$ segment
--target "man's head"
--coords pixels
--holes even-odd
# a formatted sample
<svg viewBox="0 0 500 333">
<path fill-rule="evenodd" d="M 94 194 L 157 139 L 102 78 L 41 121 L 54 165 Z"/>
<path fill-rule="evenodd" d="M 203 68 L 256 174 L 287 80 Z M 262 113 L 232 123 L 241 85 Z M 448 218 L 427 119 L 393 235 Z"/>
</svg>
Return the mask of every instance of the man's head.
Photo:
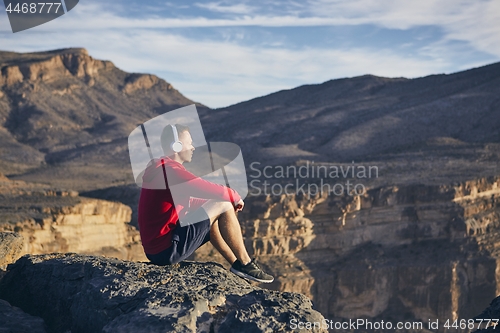
<svg viewBox="0 0 500 333">
<path fill-rule="evenodd" d="M 172 145 L 175 141 L 174 130 L 171 125 L 167 125 L 163 130 L 161 136 L 161 144 L 165 155 L 169 156 L 180 163 L 189 162 L 192 160 L 193 151 L 196 150 L 192 144 L 192 139 L 188 127 L 180 124 L 176 124 L 175 127 L 177 131 L 178 139 L 182 144 L 182 149 L 180 152 L 176 152 L 172 149 Z"/>
</svg>

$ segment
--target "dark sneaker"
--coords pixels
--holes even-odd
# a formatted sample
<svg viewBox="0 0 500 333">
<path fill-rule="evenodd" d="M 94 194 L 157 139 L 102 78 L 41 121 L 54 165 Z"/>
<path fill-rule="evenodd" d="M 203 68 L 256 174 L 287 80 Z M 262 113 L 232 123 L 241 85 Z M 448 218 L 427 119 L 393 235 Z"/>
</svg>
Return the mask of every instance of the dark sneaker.
<svg viewBox="0 0 500 333">
<path fill-rule="evenodd" d="M 242 265 L 240 261 L 238 260 L 235 261 L 230 269 L 230 271 L 239 276 L 246 279 L 263 283 L 270 283 L 274 281 L 274 277 L 264 272 L 258 265 L 254 258 L 250 263 L 246 265 Z"/>
</svg>

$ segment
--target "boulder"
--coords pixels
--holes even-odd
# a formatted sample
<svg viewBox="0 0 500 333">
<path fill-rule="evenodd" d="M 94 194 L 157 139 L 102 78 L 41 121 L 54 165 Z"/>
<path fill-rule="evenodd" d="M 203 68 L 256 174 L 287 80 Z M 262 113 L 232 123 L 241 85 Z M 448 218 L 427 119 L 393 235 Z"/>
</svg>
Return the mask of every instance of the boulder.
<svg viewBox="0 0 500 333">
<path fill-rule="evenodd" d="M 312 302 L 301 294 L 266 290 L 254 286 L 215 263 L 204 263 L 184 262 L 176 265 L 160 267 L 147 263 L 123 261 L 109 258 L 71 254 L 26 255 L 8 267 L 8 271 L 0 284 L 0 297 L 29 313 L 43 318 L 52 332 L 133 332 L 297 332 L 291 328 L 291 322 L 312 322 L 321 323 L 324 319 L 320 313 L 312 309 Z M 324 332 L 318 324 L 311 332 Z"/>
</svg>

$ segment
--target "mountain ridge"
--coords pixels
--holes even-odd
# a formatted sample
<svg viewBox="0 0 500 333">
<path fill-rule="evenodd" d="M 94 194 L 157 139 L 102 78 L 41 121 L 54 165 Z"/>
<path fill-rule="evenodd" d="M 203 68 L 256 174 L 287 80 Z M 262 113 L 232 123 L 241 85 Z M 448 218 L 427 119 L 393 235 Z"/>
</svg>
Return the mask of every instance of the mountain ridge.
<svg viewBox="0 0 500 333">
<path fill-rule="evenodd" d="M 229 141 L 240 145 L 247 166 L 256 160 L 264 164 L 293 164 L 306 159 L 320 163 L 378 162 L 396 161 L 400 164 L 406 161 L 433 160 L 446 157 L 453 161 L 452 168 L 466 179 L 475 178 L 478 169 L 472 165 L 476 161 L 483 163 L 487 172 L 480 177 L 497 173 L 498 148 L 500 141 L 500 117 L 495 116 L 500 109 L 500 62 L 489 65 L 450 74 L 437 74 L 415 79 L 378 77 L 370 74 L 356 77 L 337 79 L 280 91 L 223 108 L 213 110 L 197 103 L 206 138 L 211 141 Z M 118 184 L 133 183 L 128 159 L 126 139 L 131 130 L 141 123 L 159 114 L 194 103 L 172 87 L 170 83 L 150 74 L 127 73 L 114 66 L 112 62 L 93 59 L 84 48 L 71 48 L 37 53 L 0 52 L 0 171 L 11 177 L 32 181 L 43 179 L 60 186 L 80 190 L 92 190 Z M 405 171 L 408 178 L 426 168 L 420 166 Z M 431 169 L 439 171 L 440 166 L 428 161 L 435 164 Z"/>
<path fill-rule="evenodd" d="M 319 85 L 308 85 L 282 91 L 225 108 L 205 119 L 208 127 L 214 127 L 213 133 L 221 133 L 224 126 L 229 130 L 223 135 L 243 145 L 242 149 L 253 153 L 251 158 L 255 159 L 268 153 L 270 147 L 298 145 L 290 148 L 292 156 L 287 162 L 297 159 L 311 159 L 311 155 L 319 162 L 338 162 L 382 160 L 389 154 L 427 151 L 428 144 L 440 139 L 464 141 L 469 149 L 476 144 L 500 143 L 500 133 L 498 129 L 500 118 L 494 115 L 500 110 L 498 102 L 498 84 L 500 80 L 500 62 L 491 65 L 452 74 L 433 75 L 415 79 L 386 79 L 367 75 L 348 79 L 331 80 Z M 261 134 L 235 130 L 239 123 L 247 124 Z M 222 140 L 224 136 L 215 134 L 209 139 Z M 243 139 L 254 138 L 251 145 Z"/>
<path fill-rule="evenodd" d="M 119 163 L 128 163 L 126 144 L 122 141 L 136 125 L 164 112 L 195 103 L 181 94 L 168 82 L 150 74 L 126 73 L 109 61 L 95 60 L 84 48 L 72 48 L 44 52 L 23 54 L 11 52 L 0 52 L 0 154 L 1 158 L 0 167 L 3 173 L 13 175 L 26 173 L 63 163 L 69 159 L 64 154 L 84 149 L 78 155 L 84 155 L 86 147 L 95 146 L 107 163 L 119 158 Z M 206 108 L 202 104 L 196 103 L 199 108 Z"/>
</svg>

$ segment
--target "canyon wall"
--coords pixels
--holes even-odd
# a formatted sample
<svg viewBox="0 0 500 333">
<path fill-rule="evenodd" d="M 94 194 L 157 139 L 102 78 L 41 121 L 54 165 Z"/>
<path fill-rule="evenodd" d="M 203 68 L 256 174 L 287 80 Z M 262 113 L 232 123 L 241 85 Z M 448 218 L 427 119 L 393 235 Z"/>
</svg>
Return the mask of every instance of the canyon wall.
<svg viewBox="0 0 500 333">
<path fill-rule="evenodd" d="M 381 187 L 368 190 L 364 196 L 317 196 L 313 198 L 291 196 L 271 197 L 249 197 L 246 201 L 247 212 L 240 215 L 247 245 L 263 264 L 278 277 L 271 287 L 277 290 L 300 292 L 312 298 L 316 309 L 330 319 L 336 320 L 364 318 L 414 321 L 469 319 L 480 313 L 500 291 L 499 223 L 500 219 L 500 178 L 491 177 L 444 186 L 416 185 Z M 207 245 L 197 258 L 213 258 L 214 251 Z"/>
<path fill-rule="evenodd" d="M 57 252 L 71 252 L 91 254 L 99 254 L 129 260 L 146 260 L 142 250 L 139 233 L 135 228 L 129 225 L 132 211 L 130 207 L 117 202 L 111 202 L 103 200 L 80 197 L 77 192 L 51 189 L 38 184 L 32 184 L 20 181 L 2 180 L 0 184 L 0 196 L 3 200 L 0 210 L 0 232 L 12 232 L 21 235 L 24 240 L 20 254 L 43 254 Z"/>
</svg>

